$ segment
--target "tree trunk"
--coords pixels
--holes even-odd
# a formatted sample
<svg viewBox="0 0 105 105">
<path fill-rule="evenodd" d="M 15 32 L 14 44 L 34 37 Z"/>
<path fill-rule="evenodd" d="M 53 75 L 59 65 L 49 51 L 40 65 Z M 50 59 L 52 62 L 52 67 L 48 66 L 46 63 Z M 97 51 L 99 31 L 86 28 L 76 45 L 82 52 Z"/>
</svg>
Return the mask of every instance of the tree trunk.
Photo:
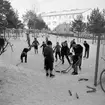
<svg viewBox="0 0 105 105">
<path fill-rule="evenodd" d="M 9 37 L 9 31 L 7 32 L 8 34 L 8 39 Z"/>
<path fill-rule="evenodd" d="M 101 35 L 98 36 L 97 45 L 97 49 L 96 58 L 95 71 L 94 81 L 94 85 L 97 86 L 97 82 L 98 72 L 99 58 L 100 46 L 100 39 Z"/>
<path fill-rule="evenodd" d="M 92 44 L 94 44 L 94 38 L 95 34 L 93 32 L 93 35 Z"/>
<path fill-rule="evenodd" d="M 104 36 L 104 45 L 105 43 L 105 34 Z"/>
<path fill-rule="evenodd" d="M 5 33 L 5 28 L 4 31 L 4 40 L 6 38 Z"/>
<path fill-rule="evenodd" d="M 101 37 L 101 44 L 103 44 L 104 38 L 103 34 Z"/>
<path fill-rule="evenodd" d="M 15 37 L 17 40 L 17 30 L 16 28 L 16 33 Z"/>
<path fill-rule="evenodd" d="M 94 37 L 95 41 L 94 39 L 95 43 L 97 43 L 97 39 L 98 40 L 96 36 L 95 34 Z"/>
<path fill-rule="evenodd" d="M 77 42 L 79 42 L 79 33 L 78 31 Z"/>
</svg>

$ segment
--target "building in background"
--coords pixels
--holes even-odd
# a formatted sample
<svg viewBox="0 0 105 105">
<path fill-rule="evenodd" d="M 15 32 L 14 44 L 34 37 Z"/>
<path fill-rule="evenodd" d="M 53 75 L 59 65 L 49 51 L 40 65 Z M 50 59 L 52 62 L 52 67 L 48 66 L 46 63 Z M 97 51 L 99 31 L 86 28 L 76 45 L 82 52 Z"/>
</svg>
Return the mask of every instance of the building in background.
<svg viewBox="0 0 105 105">
<path fill-rule="evenodd" d="M 57 32 L 66 33 L 64 32 L 69 32 L 70 31 L 70 27 L 73 20 L 77 18 L 77 16 L 82 15 L 83 17 L 83 21 L 86 22 L 87 22 L 87 15 L 91 15 L 90 14 L 92 10 L 93 9 L 87 8 L 89 9 L 74 9 L 70 10 L 56 11 L 51 12 L 47 13 L 42 13 L 40 14 L 43 19 L 51 30 L 55 30 Z"/>
</svg>

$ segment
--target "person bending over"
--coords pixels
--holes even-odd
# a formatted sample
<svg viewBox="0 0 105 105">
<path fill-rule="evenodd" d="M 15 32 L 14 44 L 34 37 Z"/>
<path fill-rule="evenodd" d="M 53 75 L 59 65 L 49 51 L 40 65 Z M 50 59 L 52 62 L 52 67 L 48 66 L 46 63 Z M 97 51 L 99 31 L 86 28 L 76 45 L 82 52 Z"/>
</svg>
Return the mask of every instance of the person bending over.
<svg viewBox="0 0 105 105">
<path fill-rule="evenodd" d="M 21 63 L 23 63 L 23 59 L 25 59 L 25 63 L 27 63 L 27 52 L 31 50 L 31 46 L 30 48 L 24 48 L 22 52 L 20 57 L 21 61 Z"/>
<path fill-rule="evenodd" d="M 79 66 L 80 71 L 81 70 L 82 58 L 83 51 L 83 47 L 79 44 L 73 44 L 73 47 L 74 55 L 78 56 L 79 60 L 79 65 L 78 63 Z"/>
<path fill-rule="evenodd" d="M 62 63 L 63 65 L 64 63 L 64 56 L 65 56 L 69 64 L 71 65 L 71 63 L 69 57 L 70 51 L 68 47 L 67 42 L 66 41 L 62 43 L 61 51 Z"/>
<path fill-rule="evenodd" d="M 42 45 L 41 44 L 40 49 L 42 47 L 42 53 L 44 56 L 44 50 L 46 46 L 47 46 L 45 42 L 43 41 Z"/>
</svg>

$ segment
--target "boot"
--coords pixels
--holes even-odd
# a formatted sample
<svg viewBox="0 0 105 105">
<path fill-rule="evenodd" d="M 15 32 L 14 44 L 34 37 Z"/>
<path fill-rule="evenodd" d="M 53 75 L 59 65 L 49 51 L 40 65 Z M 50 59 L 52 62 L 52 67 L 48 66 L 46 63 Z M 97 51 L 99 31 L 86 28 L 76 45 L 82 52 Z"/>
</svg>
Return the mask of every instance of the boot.
<svg viewBox="0 0 105 105">
<path fill-rule="evenodd" d="M 78 73 L 76 72 L 72 72 L 72 75 L 78 75 Z"/>
<path fill-rule="evenodd" d="M 50 77 L 54 77 L 56 75 L 52 74 L 52 72 L 51 70 L 50 73 Z"/>
<path fill-rule="evenodd" d="M 48 78 L 49 74 L 48 71 L 46 71 L 46 75 Z"/>
<path fill-rule="evenodd" d="M 47 78 L 49 75 L 47 72 L 46 74 Z"/>
<path fill-rule="evenodd" d="M 54 77 L 55 75 L 54 74 L 50 74 L 50 77 Z"/>
</svg>

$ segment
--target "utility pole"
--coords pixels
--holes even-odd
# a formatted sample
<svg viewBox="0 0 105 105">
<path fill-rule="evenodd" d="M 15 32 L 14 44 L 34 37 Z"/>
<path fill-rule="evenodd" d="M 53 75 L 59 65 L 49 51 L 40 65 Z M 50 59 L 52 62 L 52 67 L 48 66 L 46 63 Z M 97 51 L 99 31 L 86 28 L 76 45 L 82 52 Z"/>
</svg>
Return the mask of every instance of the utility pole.
<svg viewBox="0 0 105 105">
<path fill-rule="evenodd" d="M 99 57 L 100 47 L 100 42 L 101 34 L 98 35 L 97 47 L 96 58 L 95 71 L 94 81 L 94 85 L 97 86 L 97 82 L 98 72 L 99 61 Z"/>
</svg>

